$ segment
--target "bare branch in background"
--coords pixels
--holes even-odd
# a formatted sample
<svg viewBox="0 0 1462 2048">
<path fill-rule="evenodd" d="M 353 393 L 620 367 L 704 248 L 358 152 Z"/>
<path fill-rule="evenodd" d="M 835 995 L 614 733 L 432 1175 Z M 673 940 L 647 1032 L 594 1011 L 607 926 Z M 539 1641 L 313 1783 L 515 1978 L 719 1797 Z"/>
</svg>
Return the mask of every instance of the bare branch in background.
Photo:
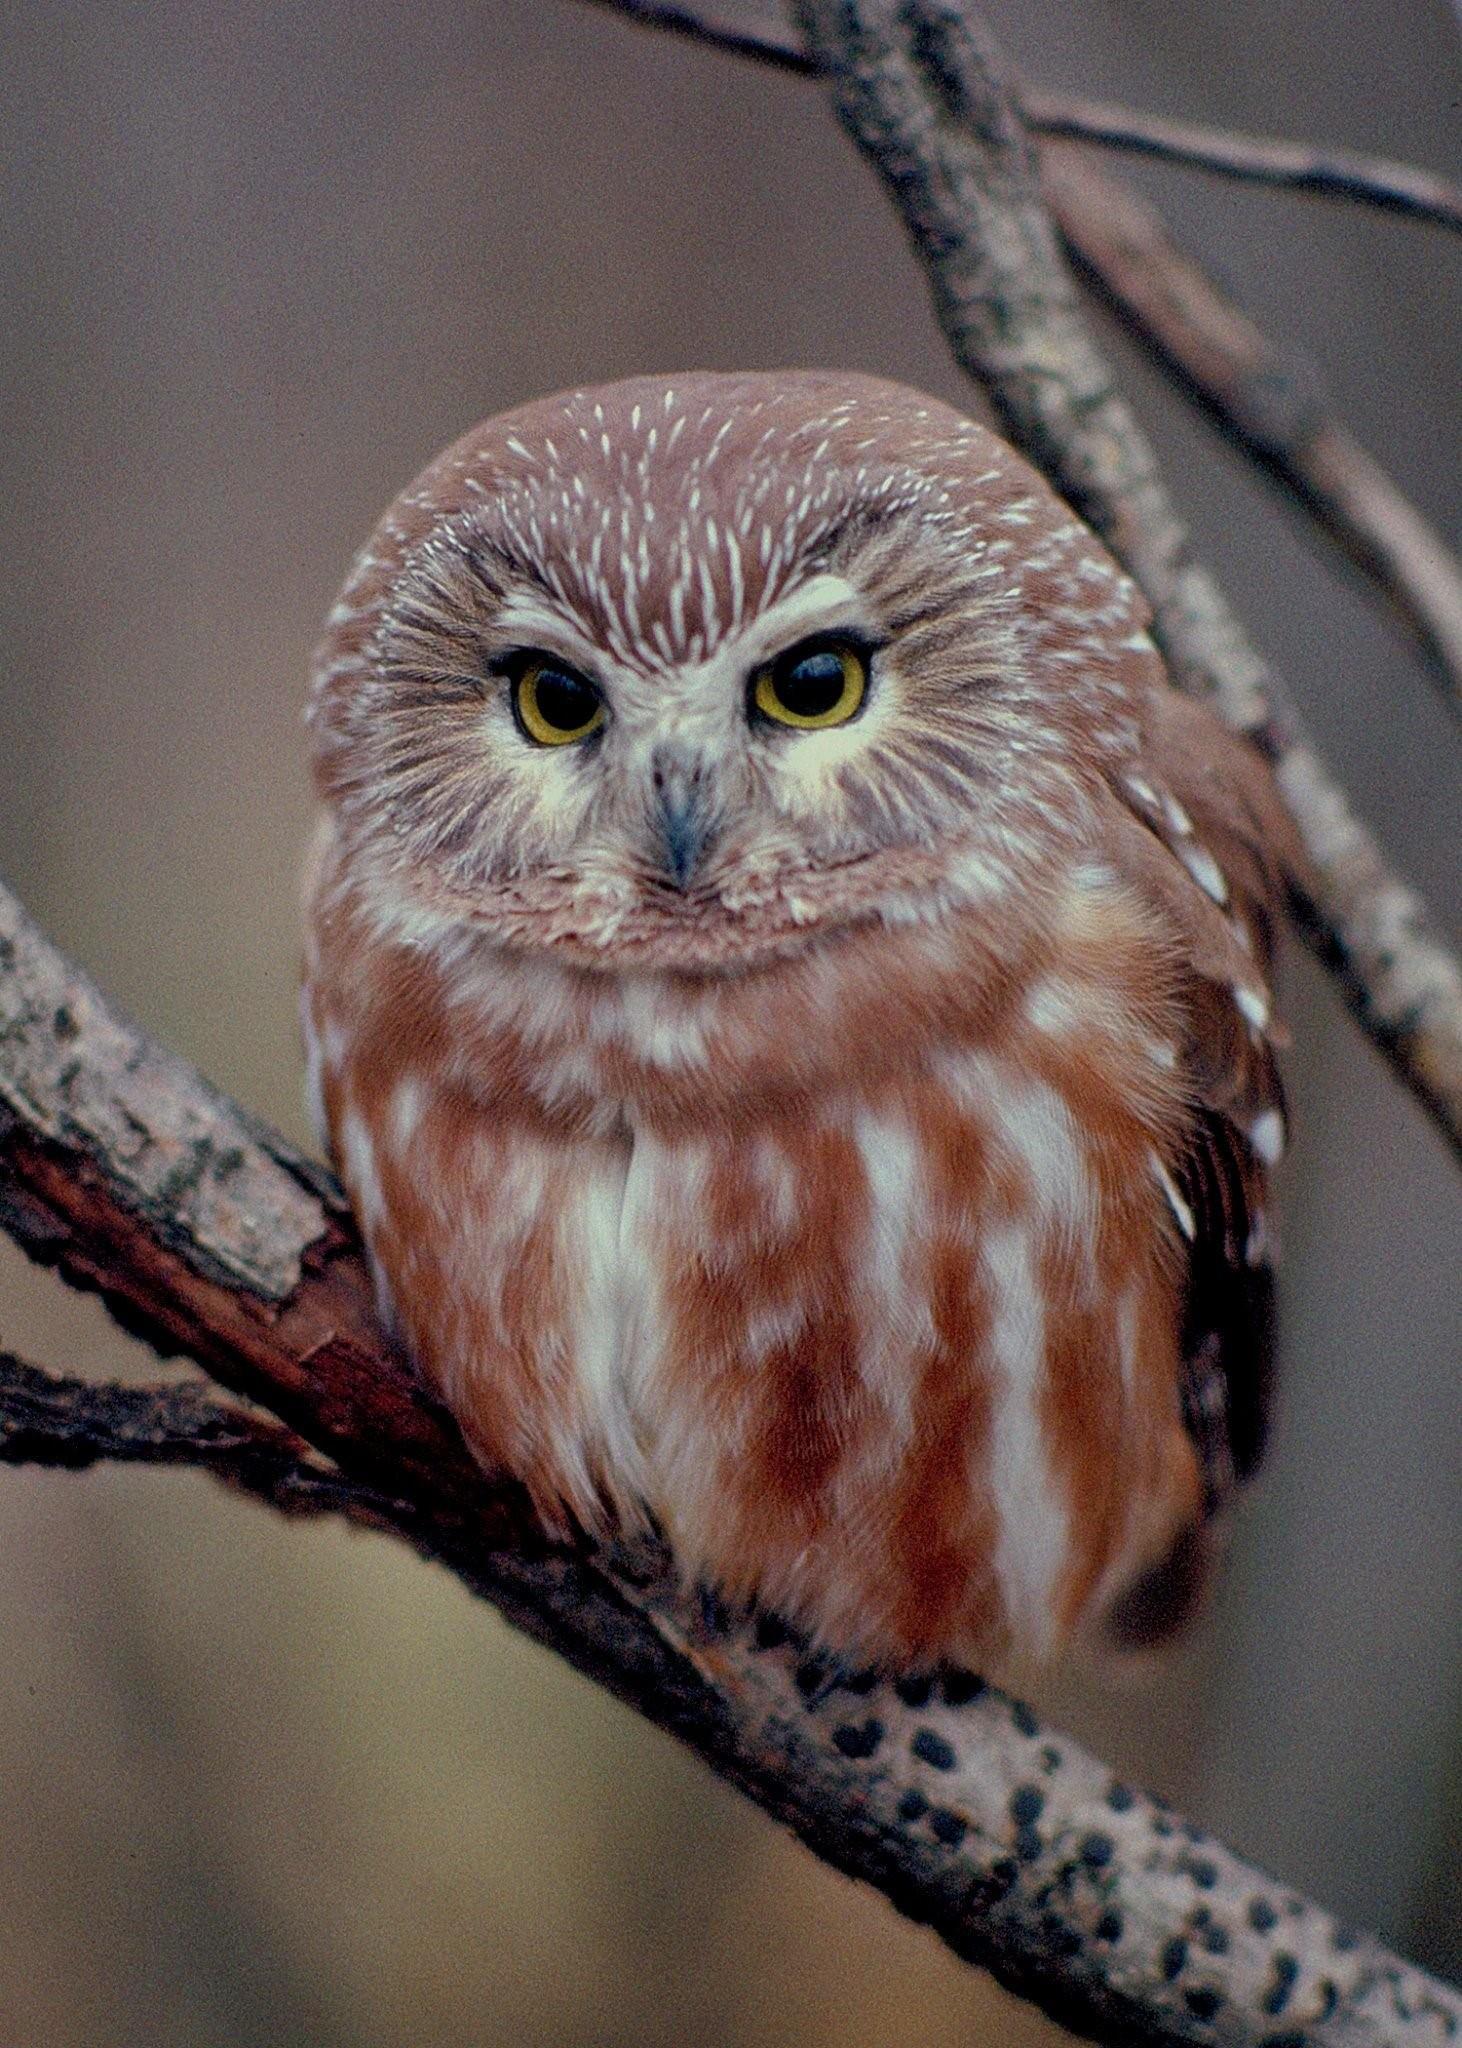
<svg viewBox="0 0 1462 2048">
<path fill-rule="evenodd" d="M 1317 369 L 1278 350 L 1196 261 L 1176 244 L 1157 210 L 1121 183 L 1061 150 L 1047 149 L 1041 159 L 1041 183 L 1077 270 L 1129 329 L 1150 348 L 1215 423 L 1302 506 L 1389 602 L 1427 658 L 1452 712 L 1462 717 L 1462 564 L 1334 414 Z"/>
<path fill-rule="evenodd" d="M 1189 166 L 1236 179 L 1362 203 L 1462 232 L 1462 188 L 1428 170 L 1362 153 L 1233 132 L 1079 97 L 1021 88 L 1019 101 L 1028 129 L 1044 137 L 1070 139 Z M 727 16 L 681 0 L 590 0 L 645 26 L 670 31 L 710 48 L 754 58 L 799 76 L 815 75 L 818 67 L 803 46 L 771 22 Z"/>
<path fill-rule="evenodd" d="M 1253 136 L 1087 100 L 1043 92 L 1025 92 L 1021 102 L 1028 126 L 1044 138 L 1079 140 L 1243 180 L 1326 197 L 1356 201 L 1462 233 L 1462 188 L 1428 170 L 1367 154 L 1275 138 Z"/>
<path fill-rule="evenodd" d="M 1120 2044 L 1222 2041 L 1234 2048 L 1303 2040 L 1313 2048 L 1439 2048 L 1462 2029 L 1462 1998 L 1298 1898 L 1136 1791 L 1020 1705 L 965 1673 L 898 1684 L 838 1683 L 771 1622 L 731 1624 L 710 1635 L 697 1602 L 680 1592 L 658 1552 L 602 1554 L 545 1541 L 516 1488 L 490 1486 L 374 1323 L 370 1282 L 353 1228 L 325 1178 L 117 1016 L 0 890 L 0 1220 L 26 1251 L 104 1298 L 129 1329 L 169 1351 L 186 1349 L 227 1389 L 273 1411 L 275 1422 L 198 1385 L 103 1389 L 0 1358 L 0 1460 L 74 1464 L 102 1456 L 200 1464 L 280 1507 L 338 1511 L 399 1535 L 525 1629 L 677 1735 L 832 1865 L 873 1885 L 962 1954 L 1075 2029 Z"/>
<path fill-rule="evenodd" d="M 1077 272 L 1223 432 L 1282 486 L 1364 575 L 1421 650 L 1453 711 L 1462 716 L 1462 569 L 1458 559 L 1330 410 L 1317 369 L 1278 349 L 1169 233 L 1160 213 L 1126 185 L 1092 168 L 1073 151 L 1047 147 L 1041 154 L 1041 183 Z M 734 26 L 680 0 L 590 0 L 643 26 L 664 28 L 704 45 L 809 78 L 818 75 L 815 61 L 785 31 L 762 24 Z M 1137 132 L 1148 117 L 1118 109 L 1089 110 L 1092 133 L 1083 124 L 1085 103 L 1025 91 L 1020 101 L 1029 128 L 1044 135 L 1113 136 L 1122 120 Z M 1439 194 L 1439 219 L 1462 225 L 1462 192 L 1427 173 L 1392 168 Z M 1309 147 L 1217 135 L 1216 144 L 1311 159 Z"/>
</svg>

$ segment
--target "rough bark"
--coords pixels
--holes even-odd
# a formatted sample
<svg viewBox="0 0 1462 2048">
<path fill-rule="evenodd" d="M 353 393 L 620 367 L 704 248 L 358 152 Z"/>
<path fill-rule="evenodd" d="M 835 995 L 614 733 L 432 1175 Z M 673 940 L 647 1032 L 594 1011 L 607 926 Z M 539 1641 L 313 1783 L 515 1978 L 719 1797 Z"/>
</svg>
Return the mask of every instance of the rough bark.
<svg viewBox="0 0 1462 2048">
<path fill-rule="evenodd" d="M 1335 977 L 1358 1020 L 1457 1151 L 1462 1153 L 1462 972 L 1425 905 L 1399 877 L 1308 739 L 1290 698 L 1193 552 L 1146 439 L 1088 331 L 1058 240 L 1136 336 L 1367 576 L 1422 650 L 1454 711 L 1462 700 L 1462 572 L 1453 556 L 1344 427 L 1323 412 L 1314 377 L 1289 365 L 1167 236 L 1157 215 L 1114 181 L 1033 151 L 1026 130 L 1114 142 L 1125 125 L 1131 148 L 1236 174 L 1361 197 L 1365 179 L 1347 179 L 1341 157 L 1308 146 L 1221 135 L 1122 111 L 1052 101 L 1017 89 L 975 11 L 953 0 L 804 5 L 801 40 L 771 22 L 725 18 L 689 0 L 593 0 L 630 20 L 832 85 L 844 123 L 882 176 L 925 268 L 954 357 L 984 388 L 1008 433 L 1095 525 L 1153 602 L 1158 635 L 1179 685 L 1201 695 L 1270 758 L 1309 857 L 1294 881 L 1296 923 Z M 1438 207 L 1397 205 L 1455 227 L 1462 218 L 1462 199 L 1444 180 L 1400 166 L 1372 165 L 1375 199 L 1393 170 Z"/>
<path fill-rule="evenodd" d="M 1041 160 L 1042 186 L 1078 274 L 1164 366 L 1226 436 L 1300 507 L 1366 578 L 1424 654 L 1452 714 L 1462 717 L 1462 565 L 1338 417 L 1317 366 L 1277 346 L 1196 261 L 1175 243 L 1157 210 L 1120 182 L 1078 161 L 1070 150 L 1046 149 Z"/>
</svg>

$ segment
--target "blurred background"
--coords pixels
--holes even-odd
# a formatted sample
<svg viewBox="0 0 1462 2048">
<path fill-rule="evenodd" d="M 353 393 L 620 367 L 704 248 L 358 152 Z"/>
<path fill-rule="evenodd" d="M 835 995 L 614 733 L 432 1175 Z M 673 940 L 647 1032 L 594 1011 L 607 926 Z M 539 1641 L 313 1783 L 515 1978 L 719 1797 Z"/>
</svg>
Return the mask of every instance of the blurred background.
<svg viewBox="0 0 1462 2048">
<path fill-rule="evenodd" d="M 303 1138 L 295 1028 L 296 858 L 310 819 L 300 715 L 308 650 L 351 553 L 397 488 L 472 420 L 548 389 L 646 370 L 820 364 L 884 372 L 964 403 L 896 224 L 815 90 L 553 0 L 97 7 L 36 0 L 8 9 L 0 109 L 4 434 L 0 441 L 0 872 L 107 990 L 253 1108 Z M 79 1477 L 0 1471 L 0 2042 L 19 2048 L 623 2044 L 623 2048 L 1054 2043 L 1062 2037 L 800 1849 L 682 1753 L 386 1540 L 287 1524 L 189 1477 L 100 1471 Z M 1110 1695 L 1069 1686 L 1045 1702 L 1070 1728 L 1250 1855 L 1440 1969 L 1462 1974 L 1461 1200 L 1443 1151 L 1304 960 L 1287 973 L 1298 1147 L 1286 1172 L 1285 1404 L 1214 1612 L 1154 1684 Z M 1032 83 L 1457 167 L 1460 40 L 1444 0 L 1356 8 L 1345 0 L 990 0 L 989 12 Z M 1397 859 L 1457 927 L 1458 753 L 1438 700 L 1370 604 L 1125 347 L 1131 387 L 1211 560 Z M 1455 527 L 1457 244 L 1421 227 L 1150 168 L 1132 173 L 1265 324 L 1318 359 L 1358 434 L 1434 521 Z M 155 1368 L 96 1311 L 0 1244 L 0 1342 L 53 1366 L 127 1375 Z"/>
</svg>

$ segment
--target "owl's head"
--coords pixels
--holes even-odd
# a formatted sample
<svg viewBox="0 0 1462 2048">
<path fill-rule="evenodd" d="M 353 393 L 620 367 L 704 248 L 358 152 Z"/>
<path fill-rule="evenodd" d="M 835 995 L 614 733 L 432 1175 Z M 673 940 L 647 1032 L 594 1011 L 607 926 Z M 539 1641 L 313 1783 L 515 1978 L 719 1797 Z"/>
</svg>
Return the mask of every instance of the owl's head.
<svg viewBox="0 0 1462 2048">
<path fill-rule="evenodd" d="M 318 777 L 347 857 L 379 916 L 404 928 L 471 927 L 514 948 L 548 949 L 582 964 L 713 971 L 787 953 L 854 921 L 922 917 L 954 899 L 1027 884 L 1080 834 L 1093 781 L 1136 745 L 1139 697 L 1156 667 L 1139 597 L 1089 531 L 1004 442 L 945 407 L 895 385 L 841 374 L 798 373 L 641 379 L 544 400 L 482 424 L 449 449 L 399 498 L 356 563 L 319 652 L 311 710 Z"/>
</svg>

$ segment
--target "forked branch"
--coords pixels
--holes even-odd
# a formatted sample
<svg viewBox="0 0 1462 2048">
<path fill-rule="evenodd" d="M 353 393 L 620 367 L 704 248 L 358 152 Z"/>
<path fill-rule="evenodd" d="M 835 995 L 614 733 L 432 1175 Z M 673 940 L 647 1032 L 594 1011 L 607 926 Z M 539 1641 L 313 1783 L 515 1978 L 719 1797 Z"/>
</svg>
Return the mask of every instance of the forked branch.
<svg viewBox="0 0 1462 2048">
<path fill-rule="evenodd" d="M 1453 714 L 1462 717 L 1462 564 L 1335 415 L 1314 366 L 1277 347 L 1198 262 L 1177 245 L 1157 210 L 1122 182 L 1092 167 L 1084 151 L 1045 146 L 1040 152 L 1041 184 L 1077 273 L 1213 423 L 1311 518 L 1320 537 L 1339 548 L 1421 651 Z M 1340 164 L 1341 158 L 1300 145 L 1239 137 L 1023 89 L 1018 102 L 1033 136 L 1096 141 L 1260 179 L 1266 164 Z M 685 0 L 590 0 L 630 20 L 806 78 L 817 76 L 817 63 L 785 29 L 748 21 L 735 25 Z M 1434 195 L 1427 217 L 1462 229 L 1462 191 L 1430 173 L 1364 160 L 1368 175 L 1311 184 L 1407 212 L 1397 195 L 1414 188 Z M 1166 150 L 1140 139 L 1149 135 L 1212 139 L 1212 152 Z"/>
<path fill-rule="evenodd" d="M 1009 435 L 1104 538 L 1153 605 L 1153 629 L 1175 677 L 1267 755 L 1304 843 L 1308 870 L 1290 877 L 1300 928 L 1339 979 L 1357 1016 L 1457 1149 L 1462 1152 L 1462 974 L 1419 900 L 1399 879 L 1313 748 L 1286 691 L 1191 548 L 1189 535 L 1158 471 L 1155 455 L 1086 324 L 1039 182 L 1038 168 L 993 42 L 975 14 L 951 0 L 800 0 L 797 13 L 820 68 L 831 77 L 841 118 L 885 182 L 926 269 L 943 329 L 958 363 L 980 382 Z"/>
<path fill-rule="evenodd" d="M 1462 716 L 1462 564 L 1336 415 L 1317 369 L 1275 345 L 1196 260 L 1177 245 L 1157 210 L 1122 182 L 1094 169 L 1069 150 L 1046 149 L 1041 158 L 1041 184 L 1077 272 L 1227 437 L 1298 505 L 1366 578 L 1420 648 L 1453 715 Z"/>
</svg>

